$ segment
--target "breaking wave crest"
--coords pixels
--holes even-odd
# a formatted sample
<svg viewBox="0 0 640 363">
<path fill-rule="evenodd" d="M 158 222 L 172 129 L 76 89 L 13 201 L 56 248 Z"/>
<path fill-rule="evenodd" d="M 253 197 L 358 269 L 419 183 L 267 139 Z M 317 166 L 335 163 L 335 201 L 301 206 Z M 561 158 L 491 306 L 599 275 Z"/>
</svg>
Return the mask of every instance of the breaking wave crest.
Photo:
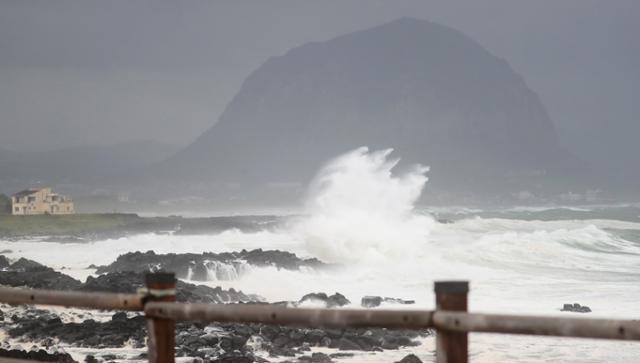
<svg viewBox="0 0 640 363">
<path fill-rule="evenodd" d="M 428 179 L 425 175 L 429 168 L 419 165 L 415 165 L 405 172 L 397 175 L 392 172 L 400 160 L 389 157 L 393 149 L 370 152 L 367 147 L 361 147 L 338 157 L 328 163 L 317 175 L 311 185 L 305 211 L 309 215 L 294 227 L 294 233 L 300 236 L 309 252 L 322 260 L 341 263 L 375 261 L 389 257 L 410 255 L 414 249 L 425 241 L 434 222 L 430 216 L 416 213 L 414 207 Z"/>
</svg>

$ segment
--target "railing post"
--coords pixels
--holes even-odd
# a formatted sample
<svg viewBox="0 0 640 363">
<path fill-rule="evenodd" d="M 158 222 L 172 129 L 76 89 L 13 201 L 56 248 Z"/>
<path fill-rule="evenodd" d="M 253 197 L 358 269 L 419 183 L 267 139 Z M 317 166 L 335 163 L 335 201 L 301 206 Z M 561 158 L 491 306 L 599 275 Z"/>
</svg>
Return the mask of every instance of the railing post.
<svg viewBox="0 0 640 363">
<path fill-rule="evenodd" d="M 436 363 L 468 363 L 468 332 L 454 332 L 438 329 L 436 337 Z M 436 282 L 434 287 L 436 298 L 436 314 L 438 310 L 458 311 L 467 311 L 468 307 L 467 300 L 469 285 L 467 281 L 445 281 L 441 282 Z"/>
<path fill-rule="evenodd" d="M 147 317 L 148 343 L 148 358 L 150 363 L 173 363 L 175 360 L 175 321 L 170 319 L 166 319 L 151 317 Z M 146 281 L 148 301 L 155 301 L 172 302 L 176 301 L 176 281 L 174 273 L 152 273 L 146 275 Z"/>
</svg>

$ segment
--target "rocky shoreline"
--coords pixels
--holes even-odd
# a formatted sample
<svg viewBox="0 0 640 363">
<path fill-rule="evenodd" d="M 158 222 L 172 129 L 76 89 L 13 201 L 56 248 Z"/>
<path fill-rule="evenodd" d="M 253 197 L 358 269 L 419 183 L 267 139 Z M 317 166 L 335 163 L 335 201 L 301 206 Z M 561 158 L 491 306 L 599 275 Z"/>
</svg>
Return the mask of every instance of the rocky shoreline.
<svg viewBox="0 0 640 363">
<path fill-rule="evenodd" d="M 175 254 L 157 254 L 152 251 L 127 253 L 120 256 L 110 265 L 97 267 L 97 274 L 124 271 L 144 272 L 162 270 L 175 272 L 177 278 L 199 281 L 205 281 L 213 279 L 222 280 L 231 280 L 242 274 L 243 268 L 248 266 L 261 267 L 274 267 L 289 270 L 299 270 L 303 268 L 322 269 L 330 266 L 314 258 L 306 259 L 299 258 L 295 254 L 285 251 L 256 249 L 251 251 L 243 250 L 236 252 L 191 254 L 193 253 Z"/>
<path fill-rule="evenodd" d="M 290 358 L 293 362 L 312 352 L 312 348 L 318 347 L 334 349 L 337 357 L 354 356 L 354 351 L 367 352 L 379 352 L 420 345 L 419 339 L 431 335 L 430 331 L 407 331 L 380 329 L 306 329 L 254 324 L 216 323 L 209 324 L 189 323 L 178 323 L 176 327 L 176 357 L 198 358 L 203 362 L 268 362 L 270 358 Z M 54 350 L 61 345 L 95 348 L 104 351 L 104 355 L 111 355 L 109 348 L 128 346 L 135 348 L 144 348 L 146 337 L 145 320 L 143 315 L 120 312 L 114 313 L 109 321 L 99 321 L 89 318 L 79 322 L 64 322 L 55 312 L 27 307 L 22 313 L 14 313 L 10 316 L 4 315 L 0 326 L 14 342 L 36 345 L 41 348 Z M 331 355 L 319 355 L 315 352 L 310 361 L 332 362 Z M 144 353 L 139 358 L 144 359 Z"/>
<path fill-rule="evenodd" d="M 274 358 L 279 361 L 325 363 L 352 356 L 357 352 L 379 352 L 420 345 L 419 339 L 432 335 L 431 330 L 409 331 L 378 329 L 309 329 L 253 324 L 216 323 L 209 324 L 190 323 L 178 323 L 176 329 L 176 356 L 189 357 L 198 362 L 267 362 Z M 3 305 L 0 309 L 0 330 L 4 331 L 7 337 L 3 346 L 8 351 L 14 348 L 8 342 L 33 345 L 34 350 L 21 352 L 23 356 L 31 354 L 52 354 L 51 361 L 68 362 L 69 357 L 54 354 L 59 346 L 95 348 L 102 353 L 85 357 L 86 362 L 115 361 L 126 359 L 111 353 L 110 349 L 125 347 L 144 349 L 147 334 L 144 317 L 139 313 L 103 312 L 100 319 L 92 311 L 83 311 L 70 320 L 58 311 L 39 309 L 29 306 L 19 308 Z M 159 255 L 152 252 L 123 254 L 112 264 L 97 269 L 104 272 L 97 276 L 91 276 L 82 282 L 34 261 L 23 259 L 12 261 L 0 255 L 0 284 L 7 286 L 83 291 L 101 291 L 131 293 L 143 286 L 145 267 L 153 266 L 162 269 L 191 267 L 213 261 L 228 263 L 241 260 L 250 265 L 291 269 L 310 268 L 323 268 L 328 266 L 319 261 L 299 259 L 295 254 L 279 251 L 254 250 L 223 254 L 179 254 Z M 194 284 L 179 280 L 177 284 L 177 300 L 187 302 L 228 303 L 268 303 L 262 297 L 235 290 Z M 274 303 L 295 306 L 311 302 L 329 307 L 341 307 L 352 303 L 338 292 L 331 295 L 321 292 L 305 294 L 299 301 Z M 378 297 L 367 297 L 361 301 L 364 306 L 372 306 L 379 302 L 412 303 L 404 300 Z M 328 354 L 312 351 L 316 348 L 328 349 L 335 352 Z M 137 359 L 142 361 L 146 358 L 143 352 Z"/>
</svg>

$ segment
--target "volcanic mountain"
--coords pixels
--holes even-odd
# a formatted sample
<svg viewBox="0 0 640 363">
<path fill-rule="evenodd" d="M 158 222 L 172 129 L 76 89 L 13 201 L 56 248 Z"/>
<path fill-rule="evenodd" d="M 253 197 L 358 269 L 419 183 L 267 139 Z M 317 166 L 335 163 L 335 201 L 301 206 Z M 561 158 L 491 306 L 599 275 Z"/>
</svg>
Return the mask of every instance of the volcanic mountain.
<svg viewBox="0 0 640 363">
<path fill-rule="evenodd" d="M 553 180 L 555 185 L 576 178 L 581 164 L 559 145 L 554 126 L 539 98 L 506 61 L 493 55 L 469 37 L 451 28 L 424 20 L 403 18 L 389 23 L 322 42 L 309 43 L 290 50 L 284 55 L 270 58 L 247 78 L 216 124 L 198 138 L 195 142 L 160 165 L 164 177 L 208 183 L 214 189 L 232 185 L 235 191 L 259 187 L 284 188 L 305 185 L 320 166 L 330 158 L 361 146 L 367 146 L 371 149 L 393 148 L 403 164 L 418 163 L 431 166 L 429 189 L 458 193 L 478 193 L 544 189 Z"/>
</svg>

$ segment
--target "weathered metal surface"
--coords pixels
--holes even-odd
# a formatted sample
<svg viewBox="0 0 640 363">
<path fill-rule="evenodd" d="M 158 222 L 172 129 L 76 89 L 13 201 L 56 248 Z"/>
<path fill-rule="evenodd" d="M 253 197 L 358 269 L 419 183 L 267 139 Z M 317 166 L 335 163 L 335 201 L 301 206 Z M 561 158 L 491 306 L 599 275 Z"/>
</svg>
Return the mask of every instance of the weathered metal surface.
<svg viewBox="0 0 640 363">
<path fill-rule="evenodd" d="M 457 331 L 438 329 L 436 336 L 436 363 L 464 363 L 468 362 L 468 333 L 464 331 Z M 436 310 L 435 314 L 443 310 L 448 311 L 467 311 L 467 298 L 469 289 L 467 281 L 451 281 L 449 282 L 436 282 L 434 288 L 436 299 Z"/>
<path fill-rule="evenodd" d="M 142 296 L 134 294 L 104 293 L 90 292 L 62 291 L 32 289 L 10 288 L 0 288 L 0 302 L 11 304 L 28 304 L 51 305 L 70 307 L 112 310 L 124 310 L 143 311 L 143 301 Z"/>
<path fill-rule="evenodd" d="M 640 321 L 555 317 L 522 316 L 490 314 L 466 313 L 447 311 L 436 311 L 433 317 L 435 328 L 453 331 L 478 332 L 550 336 L 628 340 L 640 340 Z"/>
<path fill-rule="evenodd" d="M 146 316 L 148 335 L 148 358 L 150 363 L 173 363 L 175 360 L 175 320 L 154 316 Z M 176 281 L 174 273 L 155 273 L 146 275 L 146 284 L 149 294 L 147 297 L 147 305 L 153 301 L 174 304 L 176 299 L 175 293 L 176 289 Z"/>
<path fill-rule="evenodd" d="M 42 361 L 32 360 L 20 359 L 14 358 L 0 357 L 0 363 L 45 363 Z"/>
<path fill-rule="evenodd" d="M 373 327 L 399 329 L 414 329 L 437 328 L 437 362 L 468 362 L 468 341 L 467 332 L 477 332 L 629 340 L 640 341 L 640 321 L 577 318 L 567 317 L 542 317 L 470 313 L 466 312 L 468 286 L 463 282 L 439 282 L 435 284 L 437 310 L 329 309 L 290 308 L 282 306 L 261 304 L 191 304 L 175 302 L 175 277 L 171 274 L 149 275 L 146 295 L 21 289 L 17 288 L 0 288 L 0 302 L 12 304 L 37 304 L 96 309 L 145 311 L 148 320 L 149 338 L 148 340 L 150 362 L 174 363 L 175 331 L 175 321 L 210 321 L 303 326 L 313 328 L 344 328 Z"/>
<path fill-rule="evenodd" d="M 38 360 L 24 359 L 12 358 L 0 357 L 0 363 L 45 363 L 42 361 Z"/>
<path fill-rule="evenodd" d="M 149 316 L 159 317 L 183 321 L 188 320 L 193 321 L 253 323 L 259 323 L 279 325 L 293 325 L 309 327 L 334 327 L 338 328 L 351 327 L 372 327 L 406 329 L 423 329 L 432 327 L 431 311 L 384 310 L 374 309 L 365 310 L 359 309 L 325 309 L 291 308 L 262 304 L 193 304 L 149 302 L 145 308 L 145 313 Z"/>
</svg>

